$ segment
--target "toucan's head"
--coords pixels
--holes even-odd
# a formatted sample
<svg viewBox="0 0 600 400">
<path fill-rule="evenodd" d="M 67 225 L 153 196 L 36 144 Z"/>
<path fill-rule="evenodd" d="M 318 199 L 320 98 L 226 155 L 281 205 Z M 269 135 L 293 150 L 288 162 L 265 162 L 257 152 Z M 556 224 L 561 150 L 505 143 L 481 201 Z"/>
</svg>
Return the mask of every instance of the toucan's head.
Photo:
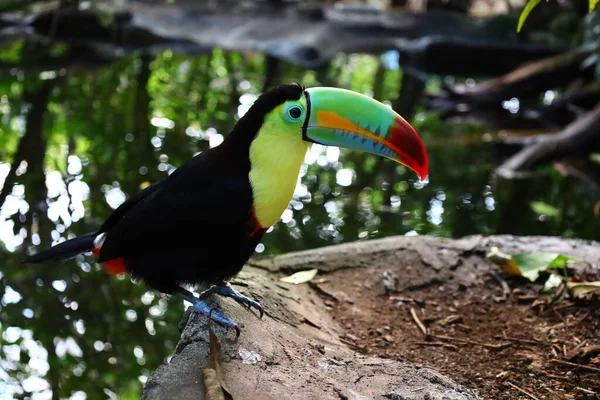
<svg viewBox="0 0 600 400">
<path fill-rule="evenodd" d="M 387 106 L 369 97 L 352 91 L 329 87 L 317 87 L 305 89 L 298 84 L 280 86 L 262 94 L 240 121 L 241 125 L 245 125 L 242 121 L 255 123 L 257 135 L 269 136 L 274 140 L 287 140 L 296 142 L 300 147 L 304 141 L 306 148 L 311 142 L 329 146 L 335 146 L 368 152 L 389 158 L 406 166 L 418 174 L 421 179 L 425 179 L 428 173 L 428 160 L 425 148 L 419 136 L 409 123 Z"/>
</svg>

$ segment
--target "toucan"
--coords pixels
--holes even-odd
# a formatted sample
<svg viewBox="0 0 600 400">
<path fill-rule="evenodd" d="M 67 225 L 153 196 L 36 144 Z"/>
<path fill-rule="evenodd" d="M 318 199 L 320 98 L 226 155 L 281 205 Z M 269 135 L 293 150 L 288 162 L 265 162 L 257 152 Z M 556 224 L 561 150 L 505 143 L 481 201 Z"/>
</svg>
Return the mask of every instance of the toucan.
<svg viewBox="0 0 600 400">
<path fill-rule="evenodd" d="M 365 95 L 348 90 L 330 87 L 304 88 L 296 83 L 276 87 L 260 95 L 249 109 L 237 122 L 221 144 L 196 155 L 165 178 L 138 192 L 114 210 L 97 231 L 82 235 L 25 258 L 24 263 L 46 263 L 62 261 L 91 251 L 109 274 L 128 273 L 134 281 L 142 281 L 152 289 L 189 301 L 195 311 L 240 334 L 239 326 L 224 315 L 211 309 L 203 298 L 212 293 L 230 297 L 263 315 L 264 311 L 260 303 L 245 296 L 226 282 L 241 270 L 269 228 L 276 223 L 291 200 L 306 152 L 313 143 L 347 148 L 376 154 L 403 164 L 424 180 L 428 173 L 428 160 L 425 148 L 419 136 L 409 123 L 389 107 Z M 201 283 L 209 286 L 198 298 L 184 287 L 191 286 L 197 288 Z"/>
</svg>

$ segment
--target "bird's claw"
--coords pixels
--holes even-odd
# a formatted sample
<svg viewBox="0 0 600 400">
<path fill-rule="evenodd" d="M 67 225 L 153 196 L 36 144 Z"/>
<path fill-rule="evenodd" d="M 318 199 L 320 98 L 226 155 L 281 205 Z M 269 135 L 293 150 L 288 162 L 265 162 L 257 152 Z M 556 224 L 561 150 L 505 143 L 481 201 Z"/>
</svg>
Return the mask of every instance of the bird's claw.
<svg viewBox="0 0 600 400">
<path fill-rule="evenodd" d="M 261 304 L 258 302 L 249 298 L 233 288 L 230 284 L 226 283 L 222 283 L 224 284 L 215 285 L 201 293 L 200 297 L 204 297 L 202 296 L 213 293 L 222 295 L 233 299 L 237 302 L 248 307 L 248 309 L 254 308 L 258 310 L 261 320 L 264 314 L 264 310 Z"/>
<path fill-rule="evenodd" d="M 242 296 L 241 298 L 237 298 L 232 296 L 231 297 L 239 303 L 243 305 L 248 307 L 248 309 L 250 309 L 254 308 L 258 310 L 259 314 L 259 318 L 263 319 L 262 318 L 264 314 L 264 310 L 262 306 L 259 302 L 250 299 L 240 294 Z"/>
<path fill-rule="evenodd" d="M 240 336 L 241 331 L 237 324 L 231 321 L 226 317 L 222 314 L 212 309 L 202 300 L 199 300 L 193 304 L 193 309 L 197 312 L 208 317 L 213 321 L 228 329 L 234 329 L 236 332 L 236 337 Z"/>
</svg>

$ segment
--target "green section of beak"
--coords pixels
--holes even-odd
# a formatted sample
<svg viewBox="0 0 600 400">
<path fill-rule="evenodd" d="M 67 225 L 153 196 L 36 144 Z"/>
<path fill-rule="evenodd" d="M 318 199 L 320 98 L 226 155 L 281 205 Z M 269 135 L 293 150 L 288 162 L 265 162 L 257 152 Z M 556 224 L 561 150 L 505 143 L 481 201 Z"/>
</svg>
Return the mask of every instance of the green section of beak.
<svg viewBox="0 0 600 400">
<path fill-rule="evenodd" d="M 337 88 L 318 87 L 305 90 L 309 114 L 303 130 L 304 139 L 310 141 L 324 145 L 341 147 L 368 152 L 389 158 L 406 166 L 416 172 L 422 180 L 426 178 L 428 171 L 428 160 L 426 150 L 419 136 L 409 123 L 387 106 L 367 96 L 351 91 Z"/>
</svg>

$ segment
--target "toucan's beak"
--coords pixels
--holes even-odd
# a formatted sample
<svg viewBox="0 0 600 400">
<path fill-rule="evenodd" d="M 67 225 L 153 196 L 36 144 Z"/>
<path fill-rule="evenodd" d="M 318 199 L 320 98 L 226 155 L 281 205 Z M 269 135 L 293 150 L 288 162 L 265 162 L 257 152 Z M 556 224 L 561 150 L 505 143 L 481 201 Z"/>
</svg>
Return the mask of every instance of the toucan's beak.
<svg viewBox="0 0 600 400">
<path fill-rule="evenodd" d="M 389 107 L 367 96 L 351 91 L 337 88 L 323 87 L 305 89 L 308 111 L 303 130 L 303 136 L 304 140 L 330 146 L 335 146 L 364 151 L 390 158 L 406 166 L 417 173 L 422 180 L 426 179 L 428 172 L 428 159 L 426 150 L 420 138 L 411 125 Z"/>
</svg>

